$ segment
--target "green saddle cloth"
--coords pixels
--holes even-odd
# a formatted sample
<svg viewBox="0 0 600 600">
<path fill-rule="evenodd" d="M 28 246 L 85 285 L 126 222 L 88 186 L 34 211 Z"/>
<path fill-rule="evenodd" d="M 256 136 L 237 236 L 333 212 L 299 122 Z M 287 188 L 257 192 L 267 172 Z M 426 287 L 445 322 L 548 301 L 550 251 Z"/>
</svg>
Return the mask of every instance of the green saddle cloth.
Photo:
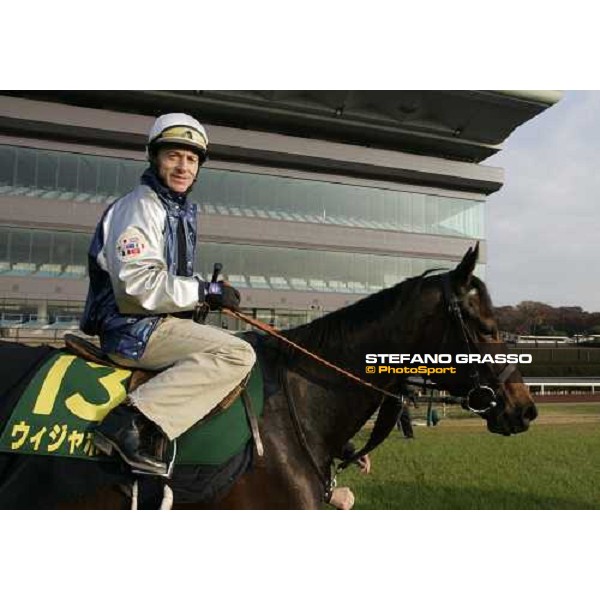
<svg viewBox="0 0 600 600">
<path fill-rule="evenodd" d="M 131 370 L 104 366 L 84 360 L 62 350 L 53 355 L 37 371 L 21 396 L 0 437 L 0 452 L 69 457 L 91 460 L 114 460 L 99 453 L 94 446 L 92 429 L 111 410 L 125 399 L 127 384 L 131 376 Z M 241 451 L 252 437 L 242 400 L 239 396 L 228 409 L 196 425 L 178 438 L 176 464 L 220 465 Z M 256 363 L 247 388 L 252 398 L 254 410 L 258 415 L 262 414 L 264 400 L 261 367 Z"/>
</svg>

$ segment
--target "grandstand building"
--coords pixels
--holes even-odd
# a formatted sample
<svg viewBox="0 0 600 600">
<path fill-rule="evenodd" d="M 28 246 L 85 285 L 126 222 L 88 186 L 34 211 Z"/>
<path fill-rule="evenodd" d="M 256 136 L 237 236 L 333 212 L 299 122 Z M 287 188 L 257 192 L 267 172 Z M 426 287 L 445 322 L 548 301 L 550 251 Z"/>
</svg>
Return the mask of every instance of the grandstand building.
<svg viewBox="0 0 600 600">
<path fill-rule="evenodd" d="M 477 274 L 485 278 L 486 257 L 484 208 L 487 197 L 502 186 L 503 170 L 479 164 L 500 150 L 505 139 L 517 127 L 559 100 L 558 92 L 419 91 L 144 91 L 140 92 L 0 92 L 0 327 L 13 336 L 29 331 L 58 332 L 77 326 L 87 288 L 87 251 L 93 229 L 109 203 L 133 188 L 145 166 L 144 143 L 155 115 L 179 110 L 193 115 L 206 125 L 210 140 L 210 159 L 202 170 L 191 198 L 199 204 L 199 241 L 196 270 L 208 277 L 215 261 L 222 262 L 229 280 L 241 290 L 243 308 L 280 328 L 299 324 L 433 267 L 453 267 L 473 241 L 480 240 L 481 251 Z"/>
</svg>

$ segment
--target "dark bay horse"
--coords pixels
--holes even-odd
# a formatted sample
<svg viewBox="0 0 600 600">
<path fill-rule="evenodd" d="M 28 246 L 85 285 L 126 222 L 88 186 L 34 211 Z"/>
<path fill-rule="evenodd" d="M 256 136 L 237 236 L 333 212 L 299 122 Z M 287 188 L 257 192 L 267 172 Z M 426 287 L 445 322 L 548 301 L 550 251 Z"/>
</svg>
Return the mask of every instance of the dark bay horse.
<svg viewBox="0 0 600 600">
<path fill-rule="evenodd" d="M 344 444 L 356 434 L 380 405 L 383 395 L 342 376 L 276 339 L 266 337 L 259 347 L 259 358 L 278 384 L 267 391 L 264 410 L 260 423 L 265 453 L 262 458 L 256 458 L 252 468 L 236 482 L 224 498 L 210 505 L 178 504 L 175 496 L 175 508 L 315 509 L 323 506 L 326 480 L 333 460 L 338 457 Z M 499 337 L 486 287 L 473 273 L 478 253 L 478 246 L 468 251 L 454 271 L 443 274 L 425 274 L 405 281 L 303 326 L 283 332 L 285 337 L 391 393 L 403 390 L 405 375 L 391 374 L 365 375 L 365 354 L 370 353 L 460 353 L 479 352 L 482 345 L 494 347 L 494 352 L 508 353 Z M 430 375 L 431 379 L 453 395 L 471 398 L 470 406 L 486 420 L 490 432 L 506 435 L 525 431 L 538 413 L 518 370 L 511 369 L 509 376 L 501 374 L 502 364 L 465 365 L 454 374 Z M 84 508 L 126 507 L 130 504 L 116 488 L 100 497 L 97 490 L 80 506 Z M 2 491 L 2 472 L 0 463 L 0 500 Z M 48 485 L 61 485 L 49 480 Z"/>
</svg>

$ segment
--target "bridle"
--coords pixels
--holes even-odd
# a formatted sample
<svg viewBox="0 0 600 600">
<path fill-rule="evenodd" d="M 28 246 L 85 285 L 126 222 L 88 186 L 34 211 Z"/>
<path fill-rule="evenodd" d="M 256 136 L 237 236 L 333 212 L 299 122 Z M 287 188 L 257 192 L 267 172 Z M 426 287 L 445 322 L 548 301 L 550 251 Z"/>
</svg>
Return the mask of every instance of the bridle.
<svg viewBox="0 0 600 600">
<path fill-rule="evenodd" d="M 462 407 L 470 412 L 481 416 L 485 416 L 493 412 L 502 412 L 504 408 L 504 400 L 497 394 L 500 388 L 517 369 L 516 364 L 508 364 L 497 374 L 490 368 L 492 381 L 482 385 L 480 372 L 474 363 L 470 363 L 469 376 L 472 386 L 461 403 Z M 446 341 L 450 327 L 454 324 L 458 327 L 460 335 L 468 354 L 479 354 L 478 343 L 466 325 L 463 316 L 459 300 L 452 288 L 450 271 L 441 275 L 443 297 L 446 308 L 451 317 L 443 337 L 442 347 Z"/>
</svg>

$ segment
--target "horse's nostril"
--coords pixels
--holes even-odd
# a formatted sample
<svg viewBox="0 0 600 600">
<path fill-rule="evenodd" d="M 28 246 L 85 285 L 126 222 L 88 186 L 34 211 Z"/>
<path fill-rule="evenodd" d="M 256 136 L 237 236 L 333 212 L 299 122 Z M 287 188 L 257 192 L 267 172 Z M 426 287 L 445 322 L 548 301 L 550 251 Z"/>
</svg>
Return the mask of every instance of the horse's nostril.
<svg viewBox="0 0 600 600">
<path fill-rule="evenodd" d="M 523 414 L 524 418 L 530 421 L 532 421 L 536 419 L 538 415 L 538 412 L 536 407 L 534 404 L 530 404 L 525 410 Z"/>
</svg>

